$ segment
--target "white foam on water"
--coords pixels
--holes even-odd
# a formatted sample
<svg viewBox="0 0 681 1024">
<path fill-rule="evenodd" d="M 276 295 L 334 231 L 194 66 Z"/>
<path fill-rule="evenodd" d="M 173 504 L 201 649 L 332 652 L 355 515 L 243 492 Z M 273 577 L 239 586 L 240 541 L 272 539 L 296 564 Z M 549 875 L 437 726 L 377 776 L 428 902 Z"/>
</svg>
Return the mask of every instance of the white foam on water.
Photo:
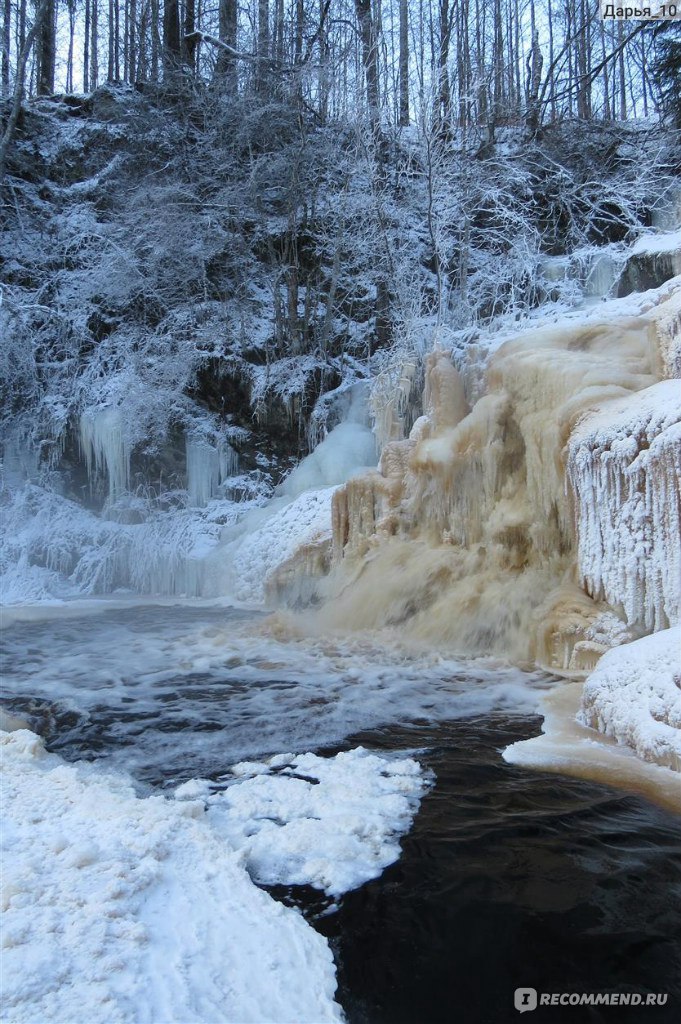
<svg viewBox="0 0 681 1024">
<path fill-rule="evenodd" d="M 136 604 L 79 619 L 70 617 L 68 606 L 51 609 L 52 618 L 15 622 L 3 632 L 5 693 L 15 699 L 9 710 L 25 715 L 23 698 L 37 700 L 36 718 L 44 707 L 74 713 L 79 721 L 65 726 L 80 741 L 91 735 L 108 763 L 130 770 L 138 777 L 182 781 L 197 775 L 215 774 L 238 761 L 285 751 L 304 751 L 340 742 L 360 730 L 398 723 L 448 720 L 496 711 L 512 714 L 532 714 L 550 678 L 540 673 L 525 673 L 492 659 L 463 660 L 420 646 L 402 644 L 397 633 L 367 634 L 355 637 L 297 637 L 288 619 L 202 605 L 151 606 Z"/>
<path fill-rule="evenodd" d="M 254 880 L 262 884 L 310 885 L 335 898 L 377 876 L 400 856 L 400 836 L 408 831 L 429 781 L 414 758 L 378 755 L 359 747 L 329 758 L 307 753 L 302 755 L 278 754 L 264 762 L 243 762 L 232 767 L 228 787 L 212 793 L 208 780 L 190 780 L 175 791 L 175 799 L 195 799 L 197 795 L 207 793 L 208 818 L 213 828 L 235 849 L 243 851 L 247 868 Z"/>
</svg>

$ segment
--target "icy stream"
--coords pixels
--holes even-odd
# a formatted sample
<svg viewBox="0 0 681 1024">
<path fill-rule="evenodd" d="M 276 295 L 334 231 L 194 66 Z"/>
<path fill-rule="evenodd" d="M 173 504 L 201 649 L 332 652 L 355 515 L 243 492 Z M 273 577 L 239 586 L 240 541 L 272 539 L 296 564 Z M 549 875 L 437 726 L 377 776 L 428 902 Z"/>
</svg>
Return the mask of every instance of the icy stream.
<svg viewBox="0 0 681 1024">
<path fill-rule="evenodd" d="M 200 604 L 168 605 L 135 604 L 108 609 L 105 601 L 69 611 L 67 606 L 27 610 L 28 619 L 15 618 L 3 632 L 4 695 L 7 709 L 47 737 L 48 747 L 70 759 L 95 757 L 152 785 L 174 786 L 196 776 L 215 776 L 236 762 L 286 751 L 301 752 L 341 743 L 352 732 L 395 723 L 448 720 L 500 710 L 526 714 L 533 711 L 550 678 L 539 673 L 529 674 L 490 659 L 463 662 L 432 652 L 378 642 L 370 637 L 297 639 L 285 617 Z"/>
<path fill-rule="evenodd" d="M 3 637 L 4 707 L 46 738 L 47 747 L 68 761 L 95 760 L 94 774 L 79 776 L 100 809 L 105 830 L 120 819 L 114 797 L 148 825 L 150 839 L 133 836 L 129 884 L 148 885 L 136 875 L 140 844 L 153 841 L 174 803 L 155 803 L 153 793 L 177 794 L 178 819 L 164 838 L 165 852 L 146 851 L 140 864 L 173 865 L 187 842 L 234 844 L 252 876 L 282 902 L 300 907 L 334 952 L 339 986 L 336 998 L 350 1024 L 418 1024 L 451 1020 L 453 1015 L 500 1024 L 514 1020 L 513 988 L 528 984 L 547 989 L 667 992 L 668 1000 L 654 1015 L 665 1024 L 678 1019 L 681 991 L 677 954 L 681 915 L 681 833 L 678 819 L 641 799 L 601 786 L 504 764 L 500 753 L 508 744 L 538 732 L 537 702 L 555 685 L 550 675 L 522 672 L 491 659 L 460 661 L 380 637 L 310 639 L 297 636 L 290 619 L 206 604 L 91 604 L 11 611 Z M 287 992 L 302 985 L 296 1020 L 335 1019 L 329 993 L 320 1004 L 311 994 L 317 975 L 331 993 L 330 967 L 318 933 L 300 933 L 294 916 L 271 924 L 306 942 L 307 966 L 273 951 L 249 952 L 251 967 L 233 960 L 236 983 L 249 984 L 244 969 L 266 972 L 272 996 L 269 1013 L 277 1023 L 294 1011 Z M 183 935 L 182 903 L 151 888 L 141 920 L 148 933 L 136 974 L 116 973 L 115 999 L 123 1020 L 139 1020 L 140 1007 L 159 1008 L 143 991 L 147 957 L 161 957 L 172 930 Z M 192 989 L 174 994 L 187 1020 L 217 1020 L 213 994 L 220 946 L 215 946 L 207 966 L 190 954 Z M 197 898 L 210 936 L 214 927 L 206 902 L 217 885 L 245 886 L 230 862 L 212 880 L 207 867 L 190 859 L 185 899 Z M 296 801 L 302 789 L 310 818 L 291 821 L 288 842 L 268 840 Z M 134 801 L 116 788 L 95 789 L 110 771 L 131 773 L 142 800 Z M 94 843 L 82 841 L 68 856 L 78 861 L 77 878 L 100 868 Z M 234 906 L 220 909 L 225 940 L 234 951 Z M 89 928 L 76 888 L 71 928 Z M 91 984 L 88 954 L 74 965 L 80 987 Z M 261 761 L 275 753 L 310 754 L 273 760 L 274 789 Z M 69 765 L 52 769 L 60 791 L 69 782 Z M 198 845 L 191 856 L 218 856 L 219 847 Z M 231 765 L 243 760 L 234 786 L 225 783 Z M 617 1021 L 644 1020 L 632 1009 L 622 1009 Z M 207 815 L 192 824 L 198 801 L 207 801 Z M 367 833 L 384 838 L 367 853 Z M 301 844 L 312 852 L 314 869 L 301 856 Z M 338 835 L 339 820 L 349 823 L 350 837 Z M 263 929 L 274 911 L 263 903 Z M 249 892 L 236 888 L 236 900 L 250 900 Z M 108 1003 L 93 1005 L 106 1020 Z M 171 977 L 179 970 L 173 944 Z M 592 1020 L 576 1009 L 570 1019 Z"/>
</svg>

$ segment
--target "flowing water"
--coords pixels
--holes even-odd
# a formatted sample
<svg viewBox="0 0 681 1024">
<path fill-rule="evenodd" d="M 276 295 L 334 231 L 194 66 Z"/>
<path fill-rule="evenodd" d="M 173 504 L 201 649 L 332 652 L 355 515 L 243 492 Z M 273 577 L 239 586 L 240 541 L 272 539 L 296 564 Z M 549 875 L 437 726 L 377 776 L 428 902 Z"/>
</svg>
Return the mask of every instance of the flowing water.
<svg viewBox="0 0 681 1024">
<path fill-rule="evenodd" d="M 649 1008 L 538 1008 L 537 1021 L 678 1021 L 681 1017 L 681 821 L 644 800 L 606 787 L 505 765 L 499 752 L 510 743 L 538 732 L 537 698 L 557 681 L 538 673 L 526 674 L 489 659 L 463 661 L 403 646 L 397 638 L 303 638 L 290 620 L 206 605 L 101 605 L 25 616 L 8 623 L 3 638 L 4 707 L 46 737 L 48 747 L 68 759 L 87 758 L 130 772 L 143 791 L 174 786 L 194 776 L 216 777 L 240 759 L 287 751 L 336 751 L 361 745 L 381 750 L 418 750 L 417 758 L 435 773 L 435 782 L 403 844 L 403 856 L 378 879 L 343 897 L 335 913 L 313 890 L 276 890 L 277 897 L 297 903 L 315 926 L 330 938 L 338 966 L 339 997 L 352 1024 L 428 1024 L 443 1021 L 498 1024 L 518 1019 L 512 991 L 524 985 L 551 992 L 627 991 L 668 993 L 666 1005 Z"/>
</svg>

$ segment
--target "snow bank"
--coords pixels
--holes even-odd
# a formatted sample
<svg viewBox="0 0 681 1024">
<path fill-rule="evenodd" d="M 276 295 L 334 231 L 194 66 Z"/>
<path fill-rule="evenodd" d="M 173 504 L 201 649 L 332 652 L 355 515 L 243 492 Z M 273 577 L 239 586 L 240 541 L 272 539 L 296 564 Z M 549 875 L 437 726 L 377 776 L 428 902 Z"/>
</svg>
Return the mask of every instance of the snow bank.
<svg viewBox="0 0 681 1024">
<path fill-rule="evenodd" d="M 679 620 L 681 607 L 681 386 L 678 380 L 666 380 L 630 396 L 604 403 L 581 421 L 571 435 L 568 446 L 567 475 L 575 497 L 579 569 L 584 587 L 591 596 L 622 607 L 629 622 L 646 631 L 663 628 Z"/>
<path fill-rule="evenodd" d="M 305 1022 L 340 1021 L 343 1017 L 333 997 L 337 983 L 329 945 L 296 912 L 277 903 L 251 883 L 239 854 L 214 832 L 198 802 L 180 803 L 156 796 L 139 800 L 126 777 L 107 775 L 88 765 L 69 765 L 45 752 L 40 738 L 24 730 L 2 734 L 6 820 L 2 835 L 4 850 L 3 1019 L 8 1022 L 166 1022 Z"/>
<path fill-rule="evenodd" d="M 642 759 L 681 771 L 681 627 L 674 627 L 609 651 L 602 658 L 585 684 L 578 719 L 581 724 L 597 729 L 633 749 Z"/>
<path fill-rule="evenodd" d="M 226 790 L 208 796 L 209 820 L 234 848 L 244 851 L 249 872 L 257 882 L 268 884 L 308 884 L 336 897 L 377 876 L 400 856 L 399 837 L 409 829 L 427 784 L 418 762 L 409 758 L 387 758 L 370 753 L 361 747 L 327 759 L 308 753 L 300 756 L 278 755 L 265 762 L 242 762 L 231 769 L 238 781 Z M 210 783 L 194 779 L 178 788 L 175 795 L 180 800 L 210 791 Z"/>
</svg>

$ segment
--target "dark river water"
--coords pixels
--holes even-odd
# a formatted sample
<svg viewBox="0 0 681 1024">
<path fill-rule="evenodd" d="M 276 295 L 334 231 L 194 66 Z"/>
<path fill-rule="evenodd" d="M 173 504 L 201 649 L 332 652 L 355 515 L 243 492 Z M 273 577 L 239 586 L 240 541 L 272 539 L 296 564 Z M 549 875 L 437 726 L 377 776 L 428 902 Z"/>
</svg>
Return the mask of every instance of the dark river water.
<svg viewBox="0 0 681 1024">
<path fill-rule="evenodd" d="M 95 758 L 130 772 L 144 789 L 170 786 L 196 775 L 215 777 L 236 760 L 286 750 L 334 752 L 360 745 L 381 751 L 412 750 L 436 777 L 402 846 L 402 857 L 377 879 L 344 896 L 335 912 L 311 889 L 273 889 L 274 896 L 296 904 L 331 942 L 338 968 L 339 996 L 351 1024 L 501 1024 L 522 1019 L 513 1003 L 515 988 L 532 987 L 540 993 L 619 992 L 667 994 L 664 1006 L 618 1007 L 540 1006 L 525 1019 L 540 1022 L 681 1022 L 681 820 L 645 800 L 607 787 L 510 766 L 500 756 L 505 745 L 539 732 L 540 719 L 534 712 L 539 693 L 556 682 L 487 661 L 467 663 L 426 654 L 408 655 L 398 645 L 278 639 L 249 614 L 222 609 L 141 607 L 86 616 L 14 623 L 3 633 L 3 704 L 45 735 L 49 747 L 68 759 Z"/>
</svg>

